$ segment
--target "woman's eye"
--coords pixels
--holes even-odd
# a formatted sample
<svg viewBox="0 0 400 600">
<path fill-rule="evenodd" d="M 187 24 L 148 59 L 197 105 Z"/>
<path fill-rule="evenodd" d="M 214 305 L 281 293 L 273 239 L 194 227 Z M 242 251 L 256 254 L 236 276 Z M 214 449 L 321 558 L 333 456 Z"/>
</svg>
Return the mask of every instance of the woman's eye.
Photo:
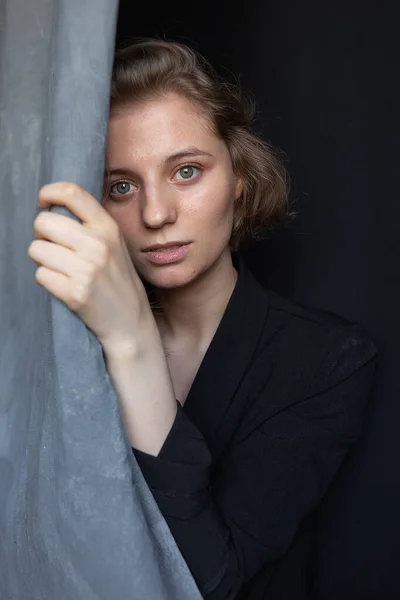
<svg viewBox="0 0 400 600">
<path fill-rule="evenodd" d="M 194 177 L 200 170 L 198 167 L 191 165 L 186 165 L 180 168 L 179 168 L 177 172 L 176 173 L 175 178 L 182 181 L 183 180 L 188 180 Z"/>
<path fill-rule="evenodd" d="M 132 189 L 130 189 L 135 187 L 135 186 L 129 182 L 125 182 L 121 181 L 114 184 L 110 186 L 110 192 L 115 195 L 120 196 L 125 195 L 132 191 Z"/>
</svg>

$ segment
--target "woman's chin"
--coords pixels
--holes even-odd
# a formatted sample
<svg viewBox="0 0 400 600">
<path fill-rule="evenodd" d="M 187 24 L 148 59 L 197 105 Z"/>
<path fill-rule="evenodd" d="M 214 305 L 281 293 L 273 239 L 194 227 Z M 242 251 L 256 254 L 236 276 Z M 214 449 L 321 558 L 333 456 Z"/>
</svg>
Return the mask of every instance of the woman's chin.
<svg viewBox="0 0 400 600">
<path fill-rule="evenodd" d="M 141 276 L 151 285 L 159 289 L 176 289 L 186 287 L 196 279 L 196 271 L 183 266 L 173 265 L 175 266 L 170 265 L 167 267 L 147 268 L 141 272 Z"/>
</svg>

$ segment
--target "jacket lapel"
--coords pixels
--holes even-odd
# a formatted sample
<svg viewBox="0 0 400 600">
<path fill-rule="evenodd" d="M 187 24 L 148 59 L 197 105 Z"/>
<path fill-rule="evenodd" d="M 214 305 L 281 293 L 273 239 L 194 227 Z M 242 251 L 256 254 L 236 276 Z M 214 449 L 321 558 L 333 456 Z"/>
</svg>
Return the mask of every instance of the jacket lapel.
<svg viewBox="0 0 400 600">
<path fill-rule="evenodd" d="M 241 404 L 246 402 L 246 397 L 237 397 L 241 382 L 249 369 L 257 351 L 264 330 L 268 313 L 268 292 L 259 284 L 245 264 L 243 258 L 232 257 L 238 272 L 237 282 L 219 325 L 200 366 L 186 400 L 184 408 L 188 415 L 203 433 L 214 456 L 226 441 L 215 435 L 234 401 L 236 413 L 241 410 Z"/>
</svg>

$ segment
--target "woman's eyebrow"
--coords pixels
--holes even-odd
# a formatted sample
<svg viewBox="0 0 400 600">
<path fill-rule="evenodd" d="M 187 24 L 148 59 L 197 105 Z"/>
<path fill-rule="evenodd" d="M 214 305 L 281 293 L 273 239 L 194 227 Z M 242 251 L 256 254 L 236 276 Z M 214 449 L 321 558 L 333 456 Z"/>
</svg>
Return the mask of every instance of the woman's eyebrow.
<svg viewBox="0 0 400 600">
<path fill-rule="evenodd" d="M 165 161 L 165 163 L 170 163 L 182 158 L 197 156 L 208 156 L 212 157 L 212 154 L 195 146 L 192 146 L 181 150 L 169 156 Z"/>
<path fill-rule="evenodd" d="M 206 151 L 194 146 L 192 146 L 181 150 L 167 157 L 164 162 L 167 164 L 174 162 L 179 159 L 197 156 L 213 156 L 210 152 Z M 110 169 L 106 169 L 104 172 L 104 178 L 106 178 L 115 175 L 123 176 L 126 175 L 134 175 L 133 170 L 127 167 L 120 166 Z"/>
<path fill-rule="evenodd" d="M 128 175 L 132 175 L 134 174 L 132 170 L 127 167 L 116 167 L 112 169 L 105 169 L 104 172 L 104 178 L 106 178 L 110 177 L 114 175 L 122 175 L 120 176 Z"/>
</svg>

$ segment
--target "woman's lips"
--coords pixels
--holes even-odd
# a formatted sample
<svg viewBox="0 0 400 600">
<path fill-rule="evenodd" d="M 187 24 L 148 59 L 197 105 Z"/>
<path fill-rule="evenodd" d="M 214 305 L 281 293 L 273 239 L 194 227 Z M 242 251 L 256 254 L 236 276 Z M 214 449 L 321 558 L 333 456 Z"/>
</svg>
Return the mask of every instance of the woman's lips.
<svg viewBox="0 0 400 600">
<path fill-rule="evenodd" d="M 169 264 L 177 262 L 183 258 L 186 254 L 191 243 L 177 246 L 170 247 L 163 249 L 159 249 L 147 251 L 143 252 L 145 256 L 150 263 L 164 265 L 165 264 Z"/>
</svg>

